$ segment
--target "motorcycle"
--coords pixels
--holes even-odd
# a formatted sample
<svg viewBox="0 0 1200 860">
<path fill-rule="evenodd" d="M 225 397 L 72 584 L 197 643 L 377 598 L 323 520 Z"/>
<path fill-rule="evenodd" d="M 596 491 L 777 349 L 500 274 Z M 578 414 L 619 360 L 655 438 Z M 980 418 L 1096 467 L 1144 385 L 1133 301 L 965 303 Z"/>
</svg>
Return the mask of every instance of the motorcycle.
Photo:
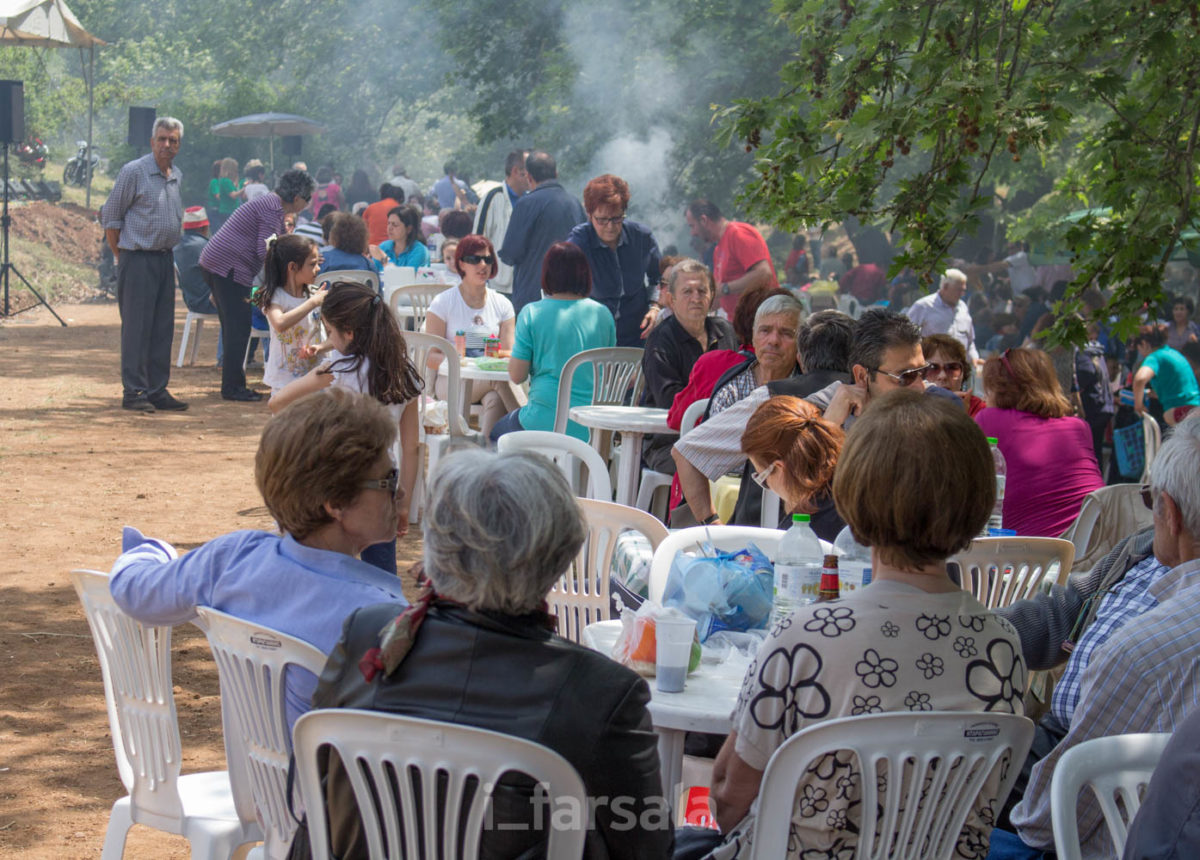
<svg viewBox="0 0 1200 860">
<path fill-rule="evenodd" d="M 86 186 L 89 178 L 99 166 L 100 158 L 97 148 L 92 145 L 90 163 L 87 157 L 88 146 L 86 141 L 77 141 L 77 154 L 67 161 L 63 174 L 63 185 Z"/>
<path fill-rule="evenodd" d="M 46 144 L 35 136 L 30 135 L 24 142 L 17 145 L 16 152 L 20 163 L 39 171 L 44 170 L 48 149 Z"/>
</svg>

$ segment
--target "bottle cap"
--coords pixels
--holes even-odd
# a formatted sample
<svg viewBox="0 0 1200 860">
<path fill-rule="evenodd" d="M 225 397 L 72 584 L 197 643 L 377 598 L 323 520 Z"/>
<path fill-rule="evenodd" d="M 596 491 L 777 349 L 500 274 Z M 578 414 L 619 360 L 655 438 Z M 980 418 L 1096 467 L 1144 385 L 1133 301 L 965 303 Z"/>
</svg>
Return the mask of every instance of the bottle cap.
<svg viewBox="0 0 1200 860">
<path fill-rule="evenodd" d="M 987 437 L 986 440 L 988 444 L 994 446 L 998 445 L 998 439 L 995 437 Z"/>
<path fill-rule="evenodd" d="M 810 515 L 806 514 L 793 514 L 792 519 L 794 523 L 809 523 L 811 519 Z"/>
</svg>

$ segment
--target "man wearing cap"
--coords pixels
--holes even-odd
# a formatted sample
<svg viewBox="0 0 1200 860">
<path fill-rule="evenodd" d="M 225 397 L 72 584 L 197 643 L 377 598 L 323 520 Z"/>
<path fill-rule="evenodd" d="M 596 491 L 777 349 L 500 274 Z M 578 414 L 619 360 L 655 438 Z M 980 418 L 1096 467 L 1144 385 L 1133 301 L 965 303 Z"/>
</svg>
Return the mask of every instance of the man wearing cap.
<svg viewBox="0 0 1200 860">
<path fill-rule="evenodd" d="M 100 213 L 108 244 L 117 262 L 117 293 L 121 322 L 121 372 L 123 391 L 122 408 L 143 412 L 186 410 L 187 405 L 167 392 L 174 325 L 175 274 L 172 250 L 181 238 L 184 209 L 180 195 L 181 171 L 172 165 L 183 136 L 183 124 L 173 117 L 159 117 L 152 128 L 151 153 L 124 164 Z"/>
<path fill-rule="evenodd" d="M 185 209 L 183 221 L 183 236 L 173 250 L 175 266 L 178 273 L 179 287 L 188 310 L 195 313 L 216 315 L 218 311 L 211 298 L 210 288 L 199 263 L 200 254 L 208 242 L 210 223 L 203 206 L 193 206 Z M 219 334 L 217 359 L 218 367 L 223 359 L 223 340 Z"/>
</svg>

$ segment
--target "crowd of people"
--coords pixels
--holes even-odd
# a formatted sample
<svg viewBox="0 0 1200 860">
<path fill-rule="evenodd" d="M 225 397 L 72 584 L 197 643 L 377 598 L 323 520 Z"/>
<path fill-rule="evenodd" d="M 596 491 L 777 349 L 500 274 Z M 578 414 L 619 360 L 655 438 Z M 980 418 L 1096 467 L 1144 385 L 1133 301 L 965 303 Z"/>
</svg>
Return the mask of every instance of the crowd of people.
<svg viewBox="0 0 1200 860">
<path fill-rule="evenodd" d="M 633 190 L 612 173 L 592 178 L 579 202 L 561 185 L 550 153 L 516 150 L 505 160 L 505 180 L 478 196 L 449 163 L 426 198 L 401 169 L 374 193 L 360 171 L 345 190 L 331 169 L 294 166 L 266 191 L 259 165 L 214 164 L 212 207 L 183 209 L 174 159 L 184 127 L 168 116 L 155 122 L 151 153 L 123 167 L 101 217 L 118 263 L 124 407 L 146 412 L 187 408 L 167 391 L 176 267 L 188 306 L 215 308 L 222 326 L 222 396 L 258 401 L 241 368 L 254 307 L 272 332 L 264 372 L 271 408 L 255 460 L 255 481 L 281 533 L 234 532 L 179 557 L 169 545 L 128 529 L 111 587 L 124 611 L 150 624 L 184 623 L 205 605 L 296 635 L 332 655 L 320 682 L 301 672 L 287 677 L 289 723 L 310 707 L 367 708 L 493 729 L 548 745 L 574 765 L 591 797 L 629 798 L 633 828 L 602 807 L 588 836 L 589 857 L 748 857 L 763 772 L 772 754 L 794 733 L 821 720 L 891 711 L 1024 712 L 1028 672 L 1064 667 L 1013 795 L 1001 806 L 995 774 L 964 822 L 956 857 L 1038 857 L 1051 848 L 1049 781 L 1063 752 L 1094 736 L 1179 729 L 1179 755 L 1153 783 L 1129 844 L 1197 851 L 1195 808 L 1170 790 L 1200 733 L 1200 625 L 1200 409 L 1193 299 L 1171 300 L 1123 344 L 1101 311 L 1088 320 L 1090 341 L 1080 349 L 1043 348 L 1064 280 L 1045 289 L 1022 247 L 991 263 L 950 267 L 927 296 L 914 295 L 912 272 L 895 278 L 829 243 L 818 263 L 808 258 L 811 237 L 798 236 L 779 277 L 762 232 L 698 198 L 680 215 L 694 236 L 693 257 L 661 252 L 650 228 L 626 217 Z M 712 775 L 717 830 L 673 830 L 667 817 L 640 814 L 664 802 L 645 680 L 605 657 L 557 637 L 544 598 L 581 550 L 587 532 L 565 477 L 539 455 L 452 452 L 430 478 L 424 507 L 422 593 L 404 598 L 396 574 L 396 541 L 407 533 L 418 465 L 418 406 L 428 369 L 413 364 L 400 327 L 376 287 L 338 279 L 336 272 L 428 263 L 434 254 L 458 277 L 429 308 L 425 331 L 447 337 L 462 331 L 473 354 L 493 332 L 509 355 L 509 382 L 474 385 L 482 438 L 554 426 L 560 375 L 570 357 L 593 347 L 642 346 L 645 404 L 667 410 L 675 428 L 690 405 L 708 399 L 701 422 L 683 437 L 649 436 L 641 453 L 646 467 L 676 476 L 670 524 L 719 524 L 709 481 L 741 475 L 733 523 L 760 524 L 764 488 L 782 501 L 780 516 L 807 513 L 817 534 L 831 542 L 845 527 L 872 552 L 872 583 L 830 605 L 802 606 L 772 629 L 747 673 Z M 947 561 L 984 531 L 997 499 L 991 436 L 1007 461 L 1002 526 L 1022 536 L 1061 536 L 1097 488 L 1124 412 L 1161 418 L 1165 439 L 1143 492 L 1154 526 L 1125 538 L 1096 567 L 1043 594 L 990 613 L 959 585 Z M 848 856 L 857 848 L 862 771 L 838 760 L 803 775 L 788 857 Z M 531 787 L 517 779 L 503 786 L 486 849 L 498 857 L 538 851 Z M 333 765 L 326 784 L 335 854 L 364 857 L 360 824 L 344 777 Z M 1108 839 L 1094 798 L 1081 797 L 1077 813 L 1086 856 L 1103 855 Z M 571 403 L 588 402 L 592 378 L 576 373 Z M 1093 287 L 1084 301 L 1102 311 L 1104 293 Z M 528 382 L 528 403 L 519 406 L 513 387 Z M 569 421 L 565 432 L 586 440 L 586 429 Z M 839 311 L 845 297 L 866 310 Z"/>
</svg>

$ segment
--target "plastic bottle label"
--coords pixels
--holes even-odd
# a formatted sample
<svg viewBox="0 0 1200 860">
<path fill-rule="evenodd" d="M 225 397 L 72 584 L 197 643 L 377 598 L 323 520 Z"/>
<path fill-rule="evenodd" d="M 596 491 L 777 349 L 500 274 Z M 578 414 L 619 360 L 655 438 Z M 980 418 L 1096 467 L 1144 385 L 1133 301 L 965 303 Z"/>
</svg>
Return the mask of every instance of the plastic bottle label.
<svg viewBox="0 0 1200 860">
<path fill-rule="evenodd" d="M 800 603 L 804 566 L 776 563 L 774 569 L 774 597 L 776 603 L 795 604 Z"/>
<path fill-rule="evenodd" d="M 996 475 L 996 496 L 998 501 L 1003 501 L 1005 493 L 1006 477 L 1005 475 Z"/>
</svg>

